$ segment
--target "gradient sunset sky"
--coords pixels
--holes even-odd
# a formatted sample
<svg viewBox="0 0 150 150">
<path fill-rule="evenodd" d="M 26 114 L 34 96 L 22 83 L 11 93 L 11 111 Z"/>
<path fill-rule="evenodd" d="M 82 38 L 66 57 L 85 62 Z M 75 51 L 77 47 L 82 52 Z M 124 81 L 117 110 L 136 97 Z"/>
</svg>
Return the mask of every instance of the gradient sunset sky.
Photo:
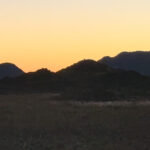
<svg viewBox="0 0 150 150">
<path fill-rule="evenodd" d="M 88 59 L 88 58 L 97 60 L 107 55 L 113 56 L 122 51 L 150 50 L 150 0 L 4 0 L 0 2 L 0 63 L 6 62 L 10 62 L 14 63 L 25 71 L 34 71 L 40 68 L 45 67 L 53 71 L 56 71 L 82 59 Z"/>
</svg>

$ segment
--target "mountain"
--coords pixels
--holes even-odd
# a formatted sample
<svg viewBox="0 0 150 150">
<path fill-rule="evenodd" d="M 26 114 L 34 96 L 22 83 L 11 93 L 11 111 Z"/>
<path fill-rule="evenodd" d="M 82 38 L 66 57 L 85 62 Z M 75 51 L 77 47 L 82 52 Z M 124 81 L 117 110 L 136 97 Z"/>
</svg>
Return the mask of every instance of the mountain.
<svg viewBox="0 0 150 150">
<path fill-rule="evenodd" d="M 61 70 L 56 73 L 57 75 L 64 76 L 72 78 L 75 77 L 77 80 L 78 76 L 79 78 L 82 77 L 90 76 L 94 74 L 101 74 L 106 72 L 110 72 L 114 70 L 115 69 L 112 69 L 106 65 L 105 64 L 101 64 L 93 60 L 87 59 L 83 60 L 82 60 L 66 68 Z"/>
<path fill-rule="evenodd" d="M 38 92 L 37 93 L 41 92 L 45 92 L 50 91 L 52 90 L 55 84 L 54 82 L 55 78 L 55 73 L 54 73 L 49 70 L 45 68 L 43 68 L 33 72 L 25 73 L 19 76 L 12 78 L 5 78 L 1 80 L 0 81 L 0 93 L 29 93 L 27 92 L 32 93 Z"/>
<path fill-rule="evenodd" d="M 3 63 L 1 64 L 0 65 L 0 79 L 2 79 L 6 77 L 16 77 L 21 75 L 25 73 L 19 68 L 15 65 L 11 63 Z"/>
<path fill-rule="evenodd" d="M 116 68 L 126 70 L 132 70 L 138 72 L 143 75 L 148 75 L 149 77 L 150 73 L 150 51 L 146 52 L 147 51 L 138 51 L 134 52 L 123 52 L 114 57 L 108 57 L 110 56 L 105 57 L 98 61 L 98 62 L 106 64 L 111 67 L 114 68 Z"/>
<path fill-rule="evenodd" d="M 91 60 L 83 60 L 70 66 L 56 73 L 64 82 L 63 87 L 63 98 L 68 99 L 93 100 L 97 101 L 98 100 L 111 100 L 128 98 L 141 97 L 141 96 L 150 94 L 149 89 L 150 91 L 150 78 L 142 75 L 137 72 L 133 71 L 127 71 L 120 69 L 114 69 L 110 67 L 105 64 L 101 63 Z"/>
<path fill-rule="evenodd" d="M 105 64 L 97 62 L 93 60 L 83 60 L 74 64 L 55 73 L 47 69 L 41 69 L 35 72 L 26 73 L 14 78 L 5 78 L 0 81 L 0 94 L 32 93 L 51 92 L 59 93 L 59 100 L 70 100 L 91 101 L 104 101 L 117 100 L 150 99 L 150 77 L 142 75 L 140 73 L 133 71 L 127 71 L 120 69 L 116 69 L 112 68 Z"/>
</svg>

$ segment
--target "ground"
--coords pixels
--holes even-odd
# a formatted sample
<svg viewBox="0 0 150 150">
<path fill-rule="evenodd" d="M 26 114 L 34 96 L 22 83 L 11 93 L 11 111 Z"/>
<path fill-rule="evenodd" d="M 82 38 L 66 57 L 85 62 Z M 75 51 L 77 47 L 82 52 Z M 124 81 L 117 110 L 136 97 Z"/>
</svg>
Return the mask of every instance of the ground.
<svg viewBox="0 0 150 150">
<path fill-rule="evenodd" d="M 150 150 L 150 103 L 143 105 L 143 103 L 138 104 L 132 103 L 124 103 L 109 104 L 95 103 L 87 103 L 58 101 L 54 100 L 55 95 L 49 94 L 27 94 L 22 95 L 0 95 L 0 149 L 3 150 Z"/>
</svg>

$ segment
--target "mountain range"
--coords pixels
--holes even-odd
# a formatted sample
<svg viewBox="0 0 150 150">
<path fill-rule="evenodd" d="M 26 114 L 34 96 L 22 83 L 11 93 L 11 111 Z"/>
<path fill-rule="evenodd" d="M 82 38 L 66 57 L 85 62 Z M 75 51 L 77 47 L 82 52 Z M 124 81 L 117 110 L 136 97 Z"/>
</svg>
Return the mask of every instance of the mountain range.
<svg viewBox="0 0 150 150">
<path fill-rule="evenodd" d="M 119 100 L 124 100 L 150 99 L 150 78 L 148 75 L 149 68 L 147 63 L 147 70 L 143 66 L 143 72 L 137 71 L 137 67 L 132 69 L 127 67 L 127 63 L 124 58 L 130 58 L 130 62 L 137 61 L 137 65 L 140 61 L 142 64 L 142 59 L 145 55 L 148 61 L 147 55 L 146 54 L 150 52 L 138 52 L 140 51 L 132 53 L 124 52 L 113 58 L 105 57 L 99 61 L 89 60 L 83 60 L 76 63 L 57 72 L 53 72 L 45 68 L 43 68 L 35 72 L 24 73 L 22 70 L 15 66 L 20 74 L 16 74 L 12 75 L 11 73 L 7 75 L 7 79 L 6 77 L 0 80 L 0 94 L 19 93 L 33 93 L 48 92 L 59 93 L 60 97 L 57 99 L 74 100 L 88 100 L 86 101 L 92 100 L 96 101 Z M 116 66 L 112 66 L 105 60 L 111 60 L 117 62 L 118 58 L 122 62 L 126 62 L 124 65 Z M 131 59 L 134 55 L 135 57 L 141 59 Z M 140 58 L 139 54 L 143 55 Z M 134 66 L 131 62 L 132 68 Z"/>
<path fill-rule="evenodd" d="M 98 61 L 98 62 L 107 64 L 109 66 L 113 68 L 117 68 L 125 70 L 132 70 L 140 73 L 144 75 L 150 75 L 150 52 L 142 51 L 138 51 L 134 52 L 123 52 L 114 57 L 111 57 L 107 56 Z"/>
<path fill-rule="evenodd" d="M 99 60 L 98 63 L 106 64 L 108 66 L 115 69 L 120 69 L 130 71 L 135 71 L 143 75 L 147 75 L 150 76 L 150 51 L 137 51 L 135 52 L 123 52 L 114 57 L 112 57 L 106 56 Z M 24 71 L 15 65 L 11 63 L 4 63 L 0 64 L 0 79 L 7 77 L 16 77 L 21 75 L 24 74 Z M 79 61 L 81 62 L 77 65 L 80 65 L 80 69 L 85 69 L 82 65 L 84 66 L 84 59 L 83 61 Z M 85 62 L 91 64 L 93 63 L 95 63 L 97 62 L 93 60 L 89 60 Z M 91 71 L 94 71 L 95 67 L 94 69 L 91 65 Z M 67 68 L 69 71 L 71 67 L 67 67 Z M 62 68 L 61 72 L 63 70 Z M 90 67 L 89 65 L 88 67 Z M 59 70 L 58 72 L 60 72 Z M 87 67 L 87 64 L 86 65 Z"/>
</svg>

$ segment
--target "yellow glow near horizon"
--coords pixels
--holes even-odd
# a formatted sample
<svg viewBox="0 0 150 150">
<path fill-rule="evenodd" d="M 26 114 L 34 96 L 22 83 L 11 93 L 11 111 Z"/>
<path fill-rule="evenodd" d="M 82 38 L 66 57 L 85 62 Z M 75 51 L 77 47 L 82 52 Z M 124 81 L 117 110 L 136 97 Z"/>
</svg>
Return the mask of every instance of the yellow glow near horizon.
<svg viewBox="0 0 150 150">
<path fill-rule="evenodd" d="M 75 0 L 77 1 L 69 0 L 34 0 L 30 1 L 16 0 L 13 1 L 7 0 L 0 3 L 0 63 L 5 62 L 12 62 L 27 72 L 36 70 L 43 67 L 47 68 L 53 71 L 56 71 L 82 59 L 93 59 L 97 60 L 107 55 L 113 56 L 122 51 L 150 50 L 150 22 L 149 18 L 150 14 L 150 8 L 149 10 L 150 2 L 147 0 L 128 0 L 124 1 L 114 0 Z"/>
</svg>

